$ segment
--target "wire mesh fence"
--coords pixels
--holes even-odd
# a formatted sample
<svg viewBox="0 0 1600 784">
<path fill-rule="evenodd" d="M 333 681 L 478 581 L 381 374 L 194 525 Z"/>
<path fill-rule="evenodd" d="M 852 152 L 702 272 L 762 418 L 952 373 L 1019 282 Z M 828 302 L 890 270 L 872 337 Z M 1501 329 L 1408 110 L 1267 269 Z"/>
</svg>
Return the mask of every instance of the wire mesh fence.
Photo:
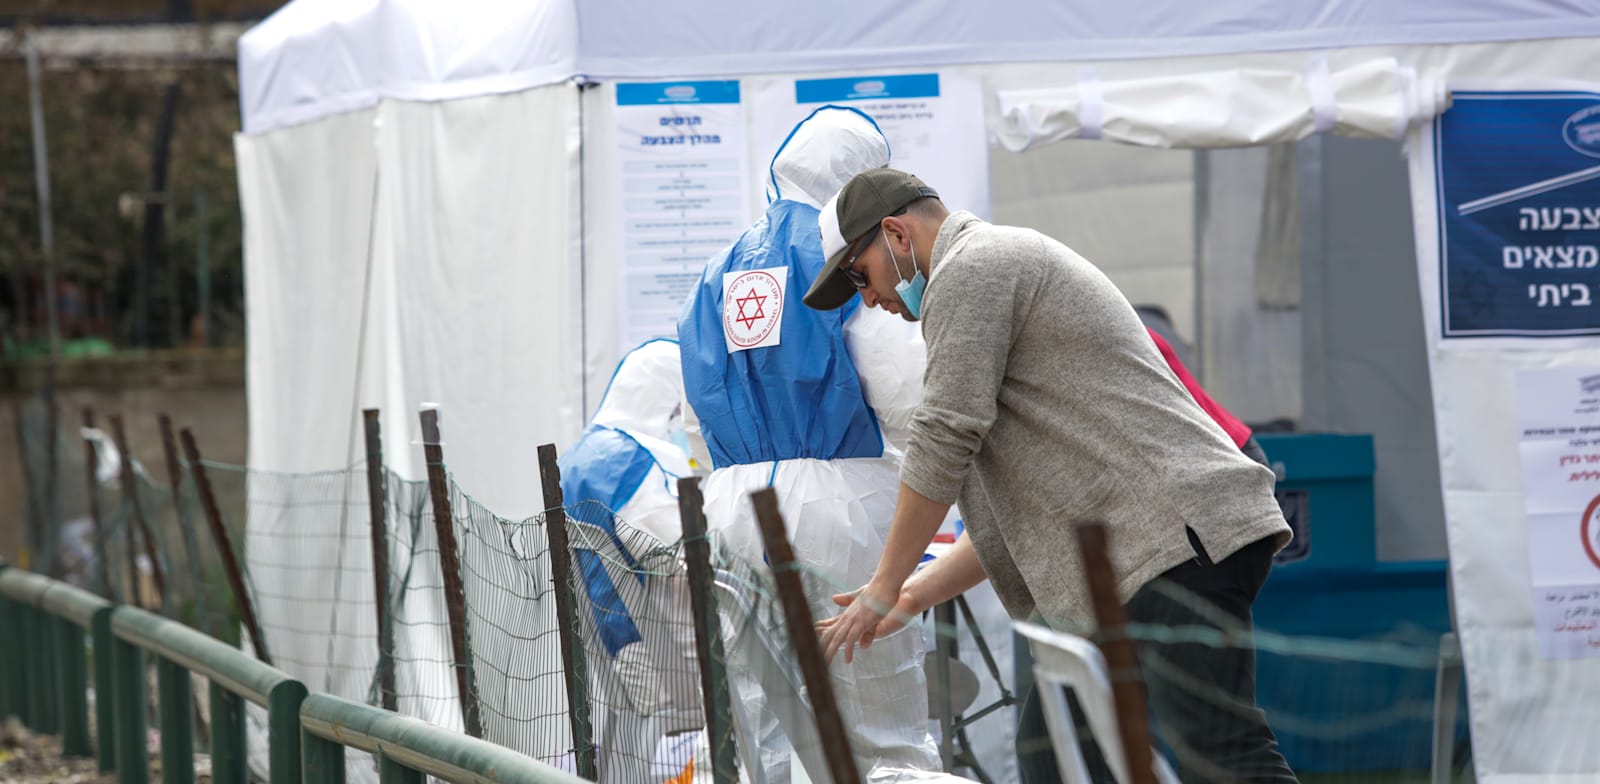
<svg viewBox="0 0 1600 784">
<path fill-rule="evenodd" d="M 571 579 L 557 585 L 546 514 L 515 520 L 496 515 L 451 481 L 447 490 L 461 582 L 466 661 L 455 659 L 439 537 L 429 485 L 381 470 L 381 541 L 375 540 L 366 464 L 320 473 L 288 474 L 201 461 L 215 499 L 215 515 L 242 569 L 240 579 L 273 663 L 319 691 L 382 706 L 462 731 L 466 707 L 477 710 L 485 739 L 573 771 L 591 753 L 601 782 L 701 780 L 717 765 L 737 764 L 740 775 L 786 768 L 823 769 L 815 719 L 767 562 L 737 558 L 712 537 L 663 541 L 591 499 L 568 499 L 563 511 Z M 38 521 L 31 543 L 41 569 L 122 601 L 142 603 L 222 639 L 252 648 L 190 460 L 179 455 L 176 493 L 164 466 L 113 466 L 114 438 L 57 416 L 52 439 L 49 417 L 33 403 L 18 426 L 30 480 L 28 501 Z M 1255 633 L 1259 693 L 1286 755 L 1307 781 L 1424 780 L 1429 764 L 1439 640 L 1425 631 L 1398 630 L 1375 639 L 1334 640 Z M 720 628 L 715 647 L 697 638 L 688 545 L 708 544 L 712 579 L 707 592 Z M 570 591 L 574 680 L 590 718 L 576 735 L 555 592 Z M 1167 628 L 1133 630 L 1150 652 L 1175 635 L 1199 634 L 1192 644 L 1237 646 L 1244 638 Z M 720 679 L 729 696 L 721 732 L 706 723 L 707 679 Z M 855 588 L 810 571 L 801 573 L 812 597 Z M 1185 685 L 1218 710 L 1233 710 L 1232 697 L 1202 683 Z M 375 764 L 364 754 L 349 755 L 351 780 L 376 781 Z M 931 617 L 912 625 L 924 652 L 939 629 Z M 1456 774 L 1467 773 L 1467 740 L 1458 721 Z M 850 736 L 866 769 L 872 740 Z M 835 689 L 862 689 L 861 681 L 835 677 Z M 893 711 L 888 696 L 858 703 Z M 1168 743 L 1167 752 L 1182 761 L 1185 750 Z M 837 610 L 813 601 L 816 616 Z M 54 471 L 57 500 L 45 485 Z M 465 694 L 459 672 L 471 672 Z"/>
</svg>

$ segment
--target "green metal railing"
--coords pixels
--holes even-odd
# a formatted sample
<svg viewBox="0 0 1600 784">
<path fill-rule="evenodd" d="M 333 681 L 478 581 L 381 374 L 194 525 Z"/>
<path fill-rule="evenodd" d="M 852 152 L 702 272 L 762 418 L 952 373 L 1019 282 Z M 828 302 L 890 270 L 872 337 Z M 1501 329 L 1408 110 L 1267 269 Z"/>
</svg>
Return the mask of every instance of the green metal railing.
<svg viewBox="0 0 1600 784">
<path fill-rule="evenodd" d="M 381 784 L 421 784 L 428 775 L 449 781 L 488 784 L 492 782 L 527 782 L 531 784 L 586 784 L 585 780 L 517 752 L 409 717 L 328 695 L 317 694 L 306 697 L 300 708 L 304 762 L 303 772 L 305 784 L 342 784 L 345 780 L 344 749 L 348 747 L 372 753 L 378 759 Z"/>
<path fill-rule="evenodd" d="M 209 679 L 212 750 L 212 780 L 218 784 L 247 784 L 245 700 L 268 709 L 268 779 L 271 784 L 296 784 L 300 783 L 299 708 L 308 691 L 302 683 L 231 646 L 171 620 L 135 608 L 119 606 L 111 615 L 112 645 L 116 690 L 116 760 L 120 784 L 146 784 L 148 777 L 148 751 L 146 744 L 145 653 L 157 658 L 162 784 L 190 784 L 194 781 L 191 712 L 190 671 Z"/>
<path fill-rule="evenodd" d="M 248 780 L 245 701 L 264 707 L 268 715 L 269 784 L 343 784 L 345 747 L 370 752 L 377 758 L 383 784 L 421 784 L 429 775 L 451 782 L 527 782 L 531 784 L 580 784 L 585 780 L 508 749 L 385 710 L 326 695 L 308 695 L 304 684 L 226 644 L 172 620 L 132 607 L 117 607 L 76 587 L 0 563 L 0 715 L 17 715 L 36 733 L 61 735 L 66 756 L 97 756 L 100 771 L 116 771 L 119 784 L 148 784 L 150 765 L 147 743 L 146 654 L 156 659 L 162 784 L 194 784 L 191 672 L 209 679 L 212 779 L 217 784 L 245 784 Z M 92 657 L 95 687 L 94 743 L 91 748 L 86 664 Z"/>
<path fill-rule="evenodd" d="M 88 713 L 85 634 L 93 635 L 96 650 L 106 650 L 112 606 L 100 598 L 72 586 L 15 568 L 0 567 L 0 622 L 13 632 L 10 641 L 0 646 L 0 711 L 20 717 L 34 732 L 63 735 L 63 752 L 70 756 L 89 756 L 91 752 Z M 95 659 L 96 694 L 110 695 L 110 673 L 102 656 Z M 112 770 L 112 749 L 104 741 L 98 746 L 100 770 Z M 98 726 L 108 723 L 111 703 L 108 698 L 96 700 Z"/>
</svg>

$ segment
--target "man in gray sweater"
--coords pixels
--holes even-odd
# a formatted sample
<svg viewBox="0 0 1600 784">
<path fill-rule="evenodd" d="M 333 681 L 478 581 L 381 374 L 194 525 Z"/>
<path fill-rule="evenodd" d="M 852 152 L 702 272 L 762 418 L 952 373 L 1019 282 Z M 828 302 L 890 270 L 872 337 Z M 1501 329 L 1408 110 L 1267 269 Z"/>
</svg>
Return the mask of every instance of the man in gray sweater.
<svg viewBox="0 0 1600 784">
<path fill-rule="evenodd" d="M 828 261 L 802 301 L 817 309 L 838 308 L 859 292 L 864 303 L 921 322 L 928 355 L 923 402 L 913 417 L 898 502 L 882 557 L 868 585 L 836 599 L 846 610 L 821 624 L 826 655 L 852 655 L 921 612 L 989 578 L 1012 616 L 1036 620 L 1063 630 L 1082 630 L 1091 616 L 1073 525 L 1090 519 L 1106 523 L 1119 590 L 1133 623 L 1248 628 L 1252 603 L 1290 532 L 1273 497 L 1271 471 L 1245 457 L 1172 375 L 1127 300 L 1097 268 L 1060 243 L 1032 230 L 991 225 L 966 212 L 948 213 L 933 190 L 910 174 L 883 167 L 856 176 L 823 208 L 818 220 Z M 1145 669 L 1152 707 L 1186 781 L 1295 781 L 1254 701 L 1254 650 L 1194 644 L 1144 645 L 1145 663 L 1158 660 L 1171 679 Z M 912 575 L 951 504 L 959 502 L 967 531 L 948 554 Z M 1209 684 L 1209 693 L 1196 693 L 1181 682 Z"/>
</svg>

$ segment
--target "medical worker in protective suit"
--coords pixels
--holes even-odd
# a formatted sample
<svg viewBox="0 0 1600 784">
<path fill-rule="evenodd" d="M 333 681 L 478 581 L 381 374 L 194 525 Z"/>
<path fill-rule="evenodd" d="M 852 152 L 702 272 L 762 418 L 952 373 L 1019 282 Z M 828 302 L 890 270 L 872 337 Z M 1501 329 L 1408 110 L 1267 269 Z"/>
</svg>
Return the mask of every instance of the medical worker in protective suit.
<svg viewBox="0 0 1600 784">
<path fill-rule="evenodd" d="M 584 592 L 577 605 L 599 638 L 589 643 L 600 782 L 622 784 L 677 779 L 696 752 L 705 755 L 704 717 L 686 575 L 676 543 L 682 538 L 675 480 L 690 475 L 689 454 L 677 436 L 682 433 L 682 385 L 678 345 L 670 340 L 654 340 L 635 349 L 621 361 L 590 423 L 577 442 L 559 458 L 562 491 L 572 529 L 573 564 Z M 708 762 L 695 766 L 709 771 Z"/>
<path fill-rule="evenodd" d="M 879 557 L 898 486 L 898 453 L 891 444 L 919 399 L 924 352 L 914 325 L 853 303 L 835 312 L 805 308 L 799 301 L 824 263 L 816 222 L 819 208 L 856 173 L 889 164 L 889 144 L 870 117 L 851 108 L 821 107 L 795 127 L 773 158 L 767 184 L 767 213 L 709 265 L 686 301 L 679 325 L 685 393 L 714 470 L 703 485 L 707 521 L 715 539 L 745 563 L 761 566 L 764 555 L 749 493 L 773 486 L 798 560 L 813 577 L 805 580 L 812 614 L 819 619 L 839 613 L 831 594 L 869 578 Z M 922 664 L 927 644 L 920 628 L 910 628 L 879 641 L 849 664 L 837 660 L 831 668 L 838 704 L 859 767 L 872 782 L 947 780 L 929 733 L 927 688 Z M 743 633 L 730 643 L 729 667 L 744 746 L 758 746 L 745 762 L 753 782 L 787 782 L 792 748 L 814 781 L 828 780 L 809 711 L 799 701 L 792 658 Z"/>
</svg>

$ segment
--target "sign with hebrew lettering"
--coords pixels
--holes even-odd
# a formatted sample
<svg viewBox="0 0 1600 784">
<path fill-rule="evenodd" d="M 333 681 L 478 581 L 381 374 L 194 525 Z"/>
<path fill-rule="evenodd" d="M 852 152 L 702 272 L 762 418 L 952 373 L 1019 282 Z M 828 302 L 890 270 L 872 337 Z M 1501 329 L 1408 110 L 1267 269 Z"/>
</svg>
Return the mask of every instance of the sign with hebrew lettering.
<svg viewBox="0 0 1600 784">
<path fill-rule="evenodd" d="M 1434 123 L 1434 156 L 1438 217 L 1439 277 L 1442 338 L 1547 338 L 1600 335 L 1600 92 L 1496 92 L 1457 91 L 1451 108 Z"/>
<path fill-rule="evenodd" d="M 744 112 L 739 81 L 618 82 L 613 116 L 616 153 L 614 164 L 619 222 L 616 227 L 619 351 L 625 352 L 651 338 L 676 337 L 677 320 L 686 297 L 698 282 L 707 261 L 734 241 L 754 219 L 748 207 L 750 183 Z"/>
<path fill-rule="evenodd" d="M 916 174 L 939 193 L 946 207 L 970 211 L 986 219 L 990 215 L 989 156 L 982 84 L 974 78 L 957 72 L 862 74 L 844 77 L 771 81 L 753 95 L 753 130 L 758 150 L 777 150 L 797 122 L 824 105 L 844 106 L 862 111 L 874 121 L 890 144 L 890 166 Z"/>
<path fill-rule="evenodd" d="M 1517 416 L 1523 479 L 1523 499 L 1536 633 L 1543 658 L 1600 657 L 1600 367 L 1521 370 L 1517 376 Z"/>
</svg>

